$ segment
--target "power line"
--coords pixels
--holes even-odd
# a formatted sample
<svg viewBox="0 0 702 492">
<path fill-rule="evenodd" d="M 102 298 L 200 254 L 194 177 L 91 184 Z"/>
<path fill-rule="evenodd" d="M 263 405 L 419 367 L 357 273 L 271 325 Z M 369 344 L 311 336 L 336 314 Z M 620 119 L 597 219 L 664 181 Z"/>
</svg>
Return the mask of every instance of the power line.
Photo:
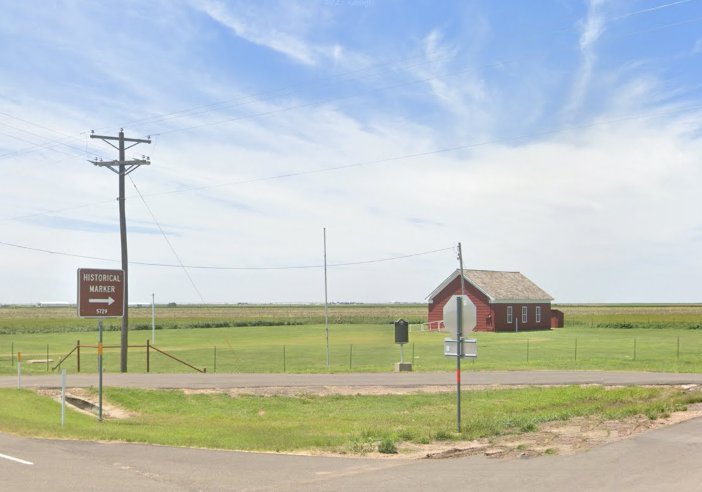
<svg viewBox="0 0 702 492">
<path fill-rule="evenodd" d="M 195 269 L 208 270 L 233 271 L 265 271 L 317 269 L 322 268 L 324 264 L 283 266 L 271 266 L 253 267 L 231 266 L 194 265 L 161 263 L 149 262 L 129 261 L 129 264 L 134 265 L 154 267 Z M 117 259 L 77 254 L 28 246 L 4 241 L 0 241 L 0 245 L 24 250 L 60 256 L 116 263 L 122 261 Z M 405 259 L 448 251 L 452 251 L 456 248 L 452 246 L 447 248 L 443 248 L 385 258 L 328 264 L 327 267 L 344 267 L 393 261 Z"/>
<path fill-rule="evenodd" d="M 232 99 L 178 110 L 173 112 L 135 120 L 120 125 L 125 126 L 141 123 L 152 123 L 180 117 L 190 116 L 232 107 L 240 106 L 242 101 L 259 98 L 255 101 L 262 101 L 259 97 L 282 93 L 287 94 L 294 93 L 294 88 L 305 88 L 306 82 L 259 92 L 255 92 Z M 431 59 L 405 65 L 399 65 L 389 62 L 383 62 L 359 69 L 335 74 L 327 81 L 319 85 L 324 86 L 330 85 L 342 78 L 362 72 L 366 72 L 378 69 L 379 74 L 381 70 L 395 68 L 406 69 L 435 63 L 453 57 L 451 53 Z M 680 0 L 675 2 L 656 6 L 615 17 L 605 20 L 608 22 L 655 11 L 697 0 Z M 404 58 L 404 61 L 413 60 L 419 58 L 425 58 L 425 54 Z M 621 36 L 626 36 L 649 32 L 649 30 L 626 33 Z M 665 24 L 656 28 L 663 28 L 672 27 L 679 24 Z M 489 66 L 489 65 L 474 68 L 478 70 Z M 359 77 L 352 77 L 346 80 L 355 80 Z M 502 64 L 516 63 L 513 61 L 509 61 Z"/>
<path fill-rule="evenodd" d="M 395 88 L 411 84 L 419 83 L 463 72 L 459 71 L 395 85 L 382 87 L 359 93 L 316 101 L 265 112 L 251 114 L 169 130 L 163 130 L 159 133 L 151 132 L 152 135 L 160 134 L 161 135 L 251 118 L 255 118 L 277 113 L 350 98 L 363 94 Z M 293 93 L 293 88 L 303 84 L 299 84 L 283 88 L 255 93 L 231 100 L 203 105 L 155 116 L 132 121 L 132 123 L 164 121 L 175 117 L 201 114 L 225 108 L 233 102 L 254 98 L 259 94 L 264 95 L 284 91 Z M 45 144 L 37 144 L 23 139 L 26 143 L 30 143 L 35 147 L 16 150 L 0 155 L 0 159 L 45 149 L 55 150 L 55 147 L 63 145 L 70 147 L 69 141 L 76 140 L 87 132 L 81 132 L 78 136 L 70 137 L 64 140 L 55 140 Z M 644 30 L 625 33 L 612 36 L 616 38 L 628 37 L 701 21 L 702 17 L 698 17 L 678 22 L 660 25 Z M 677 5 L 696 0 L 682 0 L 679 1 L 633 12 L 606 20 L 612 21 Z M 517 61 L 504 61 L 473 68 L 469 70 L 477 70 L 491 66 L 502 66 L 509 64 L 517 63 Z M 434 63 L 444 58 L 440 57 L 421 63 L 403 66 L 405 68 Z M 1 113 L 39 127 L 43 126 L 12 116 L 6 113 Z M 369 71 L 372 67 L 349 72 L 346 74 L 352 74 L 356 72 Z M 257 99 L 258 102 L 265 102 L 267 99 Z M 63 134 L 63 133 L 48 129 L 54 133 Z M 333 80 L 325 83 L 327 85 L 332 84 Z"/>
<path fill-rule="evenodd" d="M 264 102 L 273 98 L 253 99 L 263 95 L 270 95 L 278 93 L 286 94 L 294 94 L 295 87 L 301 87 L 305 84 L 297 84 L 283 87 L 277 89 L 244 95 L 237 98 L 183 109 L 170 113 L 162 114 L 135 120 L 119 125 L 123 127 L 139 123 L 154 123 L 175 118 L 198 115 L 222 109 L 227 109 L 248 104 L 240 101 L 252 100 L 250 102 Z M 71 136 L 9 114 L 0 112 L 7 116 L 61 135 L 66 135 L 66 139 L 53 141 L 46 144 L 38 144 L 28 141 L 34 147 L 21 149 L 0 155 L 0 159 L 16 155 L 20 155 L 44 149 L 50 149 L 62 145 L 70 145 L 66 142 L 77 140 L 87 133 L 87 131 L 82 132 L 76 136 Z M 325 82 L 320 86 L 329 86 L 343 78 L 361 72 L 366 72 L 384 64 L 378 64 L 368 67 L 333 75 Z M 408 65 L 399 65 L 399 68 L 408 68 L 435 63 L 451 56 L 445 55 L 421 62 Z M 357 80 L 367 77 L 349 77 L 344 81 Z M 408 60 L 419 58 L 419 56 L 406 58 Z M 102 127 L 94 130 L 104 130 L 108 127 Z"/>
<path fill-rule="evenodd" d="M 123 124 L 125 126 L 142 123 L 154 123 L 172 119 L 203 114 L 214 111 L 247 105 L 250 103 L 245 101 L 256 102 L 267 101 L 273 98 L 268 97 L 261 100 L 260 96 L 281 95 L 295 94 L 295 88 L 304 88 L 309 83 L 305 82 L 259 92 L 255 92 L 232 99 L 193 107 L 155 116 L 134 120 Z M 404 59 L 409 60 L 424 57 L 424 61 L 407 65 L 399 65 L 388 62 L 380 63 L 363 68 L 331 75 L 327 81 L 323 81 L 315 88 L 329 86 L 340 81 L 352 81 L 369 77 L 347 77 L 357 73 L 373 70 L 378 67 L 388 70 L 395 68 L 405 69 L 437 63 L 453 56 L 448 54 L 427 60 L 425 55 L 419 55 Z M 384 75 L 379 70 L 376 75 Z"/>
<path fill-rule="evenodd" d="M 241 120 L 257 118 L 294 110 L 320 105 L 332 102 L 336 102 L 378 92 L 418 84 L 422 84 L 434 80 L 449 76 L 453 76 L 477 70 L 474 66 L 433 76 L 375 88 L 350 94 L 323 99 L 316 100 L 300 104 L 254 113 L 207 122 L 189 126 L 156 132 L 152 132 L 151 135 L 164 135 L 228 123 Z M 489 65 L 499 67 L 509 64 L 506 62 L 497 62 Z"/>
<path fill-rule="evenodd" d="M 142 194 L 131 176 L 128 176 L 131 182 L 152 218 L 172 252 L 197 294 L 200 298 L 203 304 L 205 304 L 204 298 L 188 271 L 185 267 L 180 257 L 176 251 L 168 237 L 165 233 L 159 222 L 156 218 L 155 215 Z"/>
<path fill-rule="evenodd" d="M 487 145 L 512 142 L 562 133 L 569 131 L 586 129 L 609 124 L 639 119 L 652 118 L 691 111 L 702 108 L 702 104 L 697 104 L 664 111 L 653 111 L 611 119 L 601 120 L 592 123 L 581 125 L 573 125 L 557 129 L 530 133 L 509 137 L 491 139 L 480 142 L 476 142 L 416 153 L 396 156 L 333 166 L 304 171 L 299 171 L 236 181 L 207 185 L 186 187 L 167 191 L 145 194 L 144 197 L 150 197 L 196 191 L 276 180 L 315 174 L 319 174 L 341 170 L 386 163 L 469 149 Z M 64 208 L 6 218 L 1 220 L 15 220 L 53 214 L 59 214 L 64 212 L 106 203 L 112 203 L 114 200 L 105 200 Z"/>
<path fill-rule="evenodd" d="M 303 171 L 298 171 L 270 176 L 210 185 L 196 186 L 161 192 L 153 193 L 145 196 L 155 196 L 188 192 L 267 181 L 324 173 L 340 170 L 386 163 L 469 149 L 492 144 L 512 142 L 562 133 L 569 131 L 586 129 L 608 124 L 639 119 L 652 118 L 689 111 L 702 108 L 702 103 L 673 110 L 644 113 L 606 120 L 602 120 L 592 123 L 580 125 L 573 125 L 557 129 L 531 133 L 509 137 L 492 139 L 422 152 L 358 162 Z"/>
</svg>

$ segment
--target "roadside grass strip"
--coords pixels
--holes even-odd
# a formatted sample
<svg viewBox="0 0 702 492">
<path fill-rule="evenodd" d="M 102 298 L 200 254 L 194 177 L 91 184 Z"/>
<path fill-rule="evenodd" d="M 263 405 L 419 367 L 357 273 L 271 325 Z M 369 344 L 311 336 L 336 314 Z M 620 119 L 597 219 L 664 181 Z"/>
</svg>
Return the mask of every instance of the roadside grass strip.
<svg viewBox="0 0 702 492">
<path fill-rule="evenodd" d="M 219 392 L 189 392 L 178 390 L 149 390 L 106 388 L 105 401 L 129 412 L 133 417 L 98 422 L 93 416 L 73 411 L 67 412 L 65 427 L 59 425 L 60 407 L 53 399 L 28 390 L 0 389 L 0 431 L 34 437 L 132 442 L 178 446 L 273 452 L 324 452 L 360 454 L 381 449 L 393 450 L 400 442 L 426 444 L 441 440 L 467 440 L 534 431 L 542 424 L 579 417 L 594 417 L 604 420 L 622 419 L 639 414 L 653 420 L 683 409 L 690 404 L 702 401 L 702 391 L 687 392 L 675 387 L 634 387 L 568 386 L 564 387 L 483 390 L 463 392 L 461 433 L 455 432 L 455 395 L 448 393 L 419 393 L 410 395 L 302 396 L 232 396 Z"/>
</svg>

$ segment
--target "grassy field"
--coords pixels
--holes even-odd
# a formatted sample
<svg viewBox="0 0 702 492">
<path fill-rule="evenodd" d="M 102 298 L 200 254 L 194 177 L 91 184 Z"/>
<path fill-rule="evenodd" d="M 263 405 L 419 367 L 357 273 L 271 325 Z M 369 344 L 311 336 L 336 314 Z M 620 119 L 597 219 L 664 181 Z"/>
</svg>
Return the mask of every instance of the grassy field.
<svg viewBox="0 0 702 492">
<path fill-rule="evenodd" d="M 464 396 L 461 434 L 455 432 L 455 396 L 450 394 L 433 394 L 366 396 L 325 396 L 278 397 L 242 396 L 234 398 L 224 394 L 186 394 L 182 392 L 107 388 L 105 399 L 137 414 L 131 418 L 99 422 L 92 416 L 68 411 L 64 428 L 59 425 L 60 406 L 49 398 L 28 390 L 0 390 L 0 431 L 32 436 L 154 443 L 167 445 L 265 451 L 317 450 L 351 453 L 375 451 L 380 446 L 391 452 L 398 442 L 428 443 L 435 440 L 471 439 L 536 430 L 541 423 L 591 415 L 603 419 L 618 419 L 634 415 L 647 415 L 651 420 L 683 408 L 688 404 L 702 400 L 702 393 L 684 393 L 676 388 L 644 388 L 562 387 L 515 390 L 488 390 L 467 392 Z"/>
<path fill-rule="evenodd" d="M 360 305 L 332 307 L 332 318 L 345 323 L 330 325 L 330 368 L 326 366 L 325 327 L 312 322 L 323 312 L 322 306 L 245 306 L 158 307 L 156 346 L 208 372 L 309 372 L 390 371 L 399 359 L 399 347 L 395 345 L 391 320 L 401 317 L 411 320 L 425 312 L 426 306 L 410 305 L 371 306 Z M 558 330 L 514 333 L 478 333 L 479 359 L 463 363 L 466 370 L 522 369 L 603 369 L 702 372 L 702 331 L 697 320 L 702 319 L 702 306 L 609 306 L 561 306 L 566 314 L 566 327 Z M 23 373 L 47 373 L 46 355 L 48 346 L 50 368 L 80 340 L 82 345 L 93 345 L 97 342 L 96 320 L 79 320 L 71 308 L 0 307 L 0 374 L 15 373 L 14 354 L 22 351 L 24 358 Z M 442 355 L 442 341 L 446 334 L 413 331 L 404 349 L 405 361 L 413 361 L 415 371 L 450 371 L 455 363 Z M 129 371 L 146 371 L 145 341 L 150 338 L 150 308 L 131 309 L 131 317 Z M 152 351 L 149 368 L 155 372 L 188 372 L 193 370 Z M 81 349 L 81 372 L 96 372 L 95 348 Z M 118 319 L 106 323 L 105 345 L 119 344 Z M 106 349 L 105 366 L 107 371 L 118 371 L 118 349 Z M 70 373 L 78 369 L 74 354 L 64 365 Z M 365 319 L 373 323 L 360 323 Z"/>
<path fill-rule="evenodd" d="M 324 323 L 324 307 L 320 305 L 243 305 L 189 306 L 157 306 L 156 329 L 174 329 L 255 326 L 280 326 Z M 77 318 L 75 307 L 2 306 L 0 310 L 0 334 L 67 332 L 94 331 L 96 324 L 95 320 Z M 329 307 L 329 321 L 333 324 L 356 324 L 360 323 L 389 324 L 401 317 L 412 323 L 420 323 L 426 320 L 427 309 L 425 304 L 392 304 L 388 305 L 354 304 L 336 304 Z M 150 330 L 152 319 L 151 306 L 134 308 L 129 309 L 130 330 Z M 106 329 L 118 330 L 121 323 L 119 319 L 108 320 L 104 321 Z"/>
</svg>

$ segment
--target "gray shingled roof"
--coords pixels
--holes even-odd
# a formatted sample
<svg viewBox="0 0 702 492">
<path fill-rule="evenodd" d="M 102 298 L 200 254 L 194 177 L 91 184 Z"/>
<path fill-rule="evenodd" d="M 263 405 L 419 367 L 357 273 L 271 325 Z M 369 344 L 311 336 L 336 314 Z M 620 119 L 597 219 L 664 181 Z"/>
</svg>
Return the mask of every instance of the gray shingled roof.
<svg viewBox="0 0 702 492">
<path fill-rule="evenodd" d="M 485 293 L 493 300 L 549 300 L 553 299 L 550 295 L 519 272 L 488 271 L 484 270 L 469 270 L 463 269 L 464 277 Z"/>
<path fill-rule="evenodd" d="M 485 294 L 492 302 L 521 300 L 526 301 L 549 301 L 553 300 L 552 296 L 539 287 L 526 277 L 519 272 L 514 272 L 479 270 L 464 269 L 463 273 L 466 280 L 475 286 Z M 458 269 L 428 297 L 432 298 L 447 285 L 450 281 L 458 276 Z"/>
</svg>

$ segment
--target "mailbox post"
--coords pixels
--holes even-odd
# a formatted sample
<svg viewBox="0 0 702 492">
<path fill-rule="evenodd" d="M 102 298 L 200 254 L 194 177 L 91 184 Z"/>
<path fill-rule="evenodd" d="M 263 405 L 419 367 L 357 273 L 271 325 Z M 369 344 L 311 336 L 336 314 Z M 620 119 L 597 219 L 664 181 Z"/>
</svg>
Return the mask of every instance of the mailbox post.
<svg viewBox="0 0 702 492">
<path fill-rule="evenodd" d="M 395 333 L 395 343 L 400 345 L 400 362 L 395 364 L 395 372 L 401 372 L 412 371 L 412 362 L 408 363 L 404 362 L 403 346 L 408 342 L 409 325 L 407 321 L 403 319 L 399 319 L 394 323 Z"/>
</svg>

